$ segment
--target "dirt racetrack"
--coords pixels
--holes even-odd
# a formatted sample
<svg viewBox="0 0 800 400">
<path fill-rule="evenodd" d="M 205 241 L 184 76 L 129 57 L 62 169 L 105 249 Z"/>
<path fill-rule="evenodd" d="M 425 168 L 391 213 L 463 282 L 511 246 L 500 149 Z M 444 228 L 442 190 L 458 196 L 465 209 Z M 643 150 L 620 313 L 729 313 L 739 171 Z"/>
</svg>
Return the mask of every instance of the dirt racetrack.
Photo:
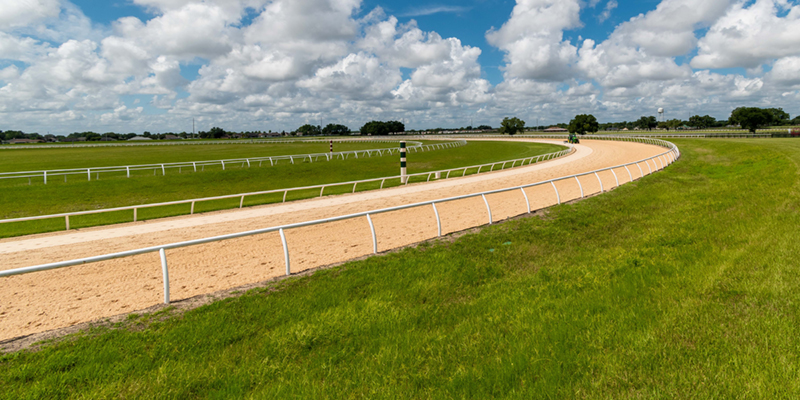
<svg viewBox="0 0 800 400">
<path fill-rule="evenodd" d="M 329 217 L 526 184 L 636 161 L 665 152 L 665 148 L 637 143 L 584 140 L 571 155 L 552 161 L 490 173 L 389 189 L 235 210 L 0 240 L 0 269 L 10 269 L 67 260 Z M 147 308 L 163 301 L 161 269 L 158 252 L 144 255 L 10 277 L 0 279 L 0 341 Z M 172 301 L 270 279 L 284 274 L 285 269 L 280 239 L 277 232 L 167 251 Z M 372 250 L 371 232 L 365 217 L 286 231 L 293 273 L 370 254 Z M 424 207 L 373 215 L 380 252 L 436 237 L 437 227 L 432 207 Z M 480 197 L 437 205 L 442 221 L 443 234 L 487 224 L 488 216 L 483 202 Z M 524 199 L 519 190 L 487 196 L 495 222 L 527 211 Z M 555 192 L 549 184 L 526 189 L 533 210 L 556 204 Z M 556 183 L 563 202 L 581 197 L 577 183 L 573 180 Z M 598 193 L 601 187 L 593 175 L 580 178 L 585 194 Z M 606 191 L 615 186 L 614 175 L 607 171 L 599 174 Z M 615 171 L 621 185 L 630 181 L 629 172 L 622 168 Z M 658 167 L 652 163 L 640 165 L 645 175 Z M 641 177 L 640 168 L 630 167 L 634 179 Z"/>
</svg>

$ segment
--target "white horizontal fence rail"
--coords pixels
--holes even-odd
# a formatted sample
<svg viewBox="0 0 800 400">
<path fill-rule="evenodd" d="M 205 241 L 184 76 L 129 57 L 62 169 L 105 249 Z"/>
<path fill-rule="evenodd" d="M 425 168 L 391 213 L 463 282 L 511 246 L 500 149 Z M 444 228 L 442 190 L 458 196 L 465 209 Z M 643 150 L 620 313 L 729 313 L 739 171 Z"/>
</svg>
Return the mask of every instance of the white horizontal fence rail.
<svg viewBox="0 0 800 400">
<path fill-rule="evenodd" d="M 389 155 L 399 153 L 399 148 L 357 150 L 341 152 L 270 156 L 220 160 L 193 161 L 172 163 L 163 163 L 121 166 L 66 169 L 39 171 L 25 171 L 0 173 L 0 179 L 13 179 L 28 178 L 30 183 L 32 178 L 41 179 L 44 184 L 57 176 L 63 176 L 65 181 L 68 175 L 86 176 L 87 180 L 100 180 L 100 174 L 117 173 L 125 173 L 126 177 L 130 178 L 131 172 L 142 171 L 152 171 L 154 175 L 165 175 L 167 169 L 176 170 L 181 174 L 184 169 L 193 172 L 204 171 L 205 167 L 220 167 L 224 170 L 232 165 L 241 167 L 264 166 L 273 166 L 282 161 L 292 164 L 307 161 L 311 163 L 320 161 L 345 160 L 352 156 L 358 158 Z M 407 148 L 410 152 L 420 152 L 460 147 L 468 144 L 464 139 L 446 143 L 424 144 L 420 142 L 411 142 L 411 146 Z"/>
<path fill-rule="evenodd" d="M 658 138 L 772 138 L 773 134 L 767 134 L 759 133 L 755 134 L 743 133 L 710 133 L 692 133 L 682 134 L 678 133 L 670 134 L 636 134 L 637 137 Z M 596 136 L 601 136 L 605 134 L 599 134 Z M 593 138 L 596 135 L 592 135 Z"/>
<path fill-rule="evenodd" d="M 558 194 L 555 182 L 574 179 L 579 177 L 616 169 L 625 168 L 645 162 L 649 167 L 649 162 L 661 161 L 662 168 L 676 161 L 680 156 L 680 151 L 674 144 L 660 140 L 660 146 L 668 148 L 668 151 L 646 159 L 635 162 L 535 183 L 513 187 L 405 205 L 311 221 L 284 225 L 237 233 L 149 247 L 133 250 L 78 259 L 0 271 L 0 278 L 108 260 L 155 252 L 159 252 L 161 256 L 161 263 L 164 288 L 164 303 L 169 304 L 169 280 L 167 264 L 166 250 L 192 246 L 279 231 L 285 260 L 286 274 L 291 276 L 290 254 L 285 231 L 292 229 L 351 219 L 365 217 L 371 228 L 373 253 L 378 253 L 378 239 L 371 216 L 378 214 L 425 206 L 432 205 L 436 216 L 439 236 L 441 233 L 441 220 L 435 204 L 465 199 L 480 197 L 484 200 L 487 208 L 489 223 L 493 223 L 490 204 L 486 199 L 486 195 L 522 190 L 524 195 L 524 189 L 541 185 L 551 184 Z"/>
<path fill-rule="evenodd" d="M 283 198 L 282 202 L 286 202 L 287 197 L 290 192 L 319 189 L 319 197 L 323 197 L 326 188 L 352 186 L 352 193 L 356 193 L 357 185 L 374 182 L 381 182 L 380 189 L 384 189 L 385 181 L 400 180 L 401 176 L 382 177 L 363 180 L 333 183 L 291 188 L 277 189 L 255 192 L 201 198 L 158 203 L 93 210 L 35 216 L 0 220 L 0 224 L 4 223 L 21 222 L 48 219 L 65 218 L 65 230 L 70 230 L 70 217 L 93 214 L 133 210 L 133 222 L 137 222 L 139 209 L 186 204 L 190 204 L 190 215 L 194 214 L 196 203 L 209 201 L 239 198 L 239 208 L 243 208 L 245 198 L 253 196 L 283 193 Z M 509 168 L 517 167 L 554 159 L 570 154 L 575 149 L 569 144 L 567 149 L 557 152 L 528 157 L 524 158 L 443 170 L 418 173 L 406 175 L 406 181 L 400 185 L 408 185 L 415 178 L 420 178 L 417 182 L 424 178 L 426 182 L 439 175 L 446 179 L 450 178 L 451 173 L 459 172 L 452 177 L 467 176 L 467 172 L 474 169 L 476 174 Z"/>
<path fill-rule="evenodd" d="M 364 138 L 335 138 L 331 137 L 326 139 L 274 139 L 266 138 L 215 140 L 195 140 L 189 139 L 178 141 L 171 141 L 163 142 L 155 140 L 151 142 L 103 143 L 88 142 L 72 143 L 61 142 L 61 144 L 21 145 L 17 144 L 13 145 L 0 145 L 0 149 L 4 150 L 23 149 L 51 149 L 56 148 L 60 149 L 81 148 L 110 147 L 164 146 L 199 145 L 237 145 L 258 144 L 262 145 L 267 144 L 294 144 L 317 143 L 327 143 L 331 140 L 338 143 L 355 142 L 396 143 L 398 140 L 375 140 Z"/>
</svg>

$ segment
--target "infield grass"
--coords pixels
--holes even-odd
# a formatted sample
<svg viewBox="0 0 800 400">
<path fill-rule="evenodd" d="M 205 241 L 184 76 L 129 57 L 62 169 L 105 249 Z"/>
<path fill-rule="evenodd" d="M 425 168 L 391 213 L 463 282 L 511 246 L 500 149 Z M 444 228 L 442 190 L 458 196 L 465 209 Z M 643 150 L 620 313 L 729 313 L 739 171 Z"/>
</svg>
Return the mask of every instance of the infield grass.
<svg viewBox="0 0 800 400">
<path fill-rule="evenodd" d="M 291 279 L 158 322 L 134 315 L 122 329 L 99 329 L 32 353 L 22 352 L 0 357 L 0 398 L 37 398 L 399 398 L 655 398 L 800 398 L 800 273 L 796 255 L 800 253 L 800 140 L 677 141 L 684 158 L 664 171 L 600 196 L 550 209 L 545 218 L 525 218 L 486 228 L 480 232 L 347 264 L 306 277 Z"/>
<path fill-rule="evenodd" d="M 273 166 L 252 164 L 250 168 L 240 164 L 230 165 L 223 171 L 221 166 L 207 167 L 201 172 L 168 170 L 166 175 L 153 176 L 152 170 L 126 179 L 124 172 L 114 176 L 102 176 L 89 182 L 85 176 L 70 176 L 65 184 L 61 177 L 52 177 L 46 186 L 41 182 L 29 185 L 27 180 L 9 180 L 0 186 L 0 219 L 5 219 L 172 201 L 298 187 L 399 175 L 399 155 L 378 157 L 314 162 L 297 162 L 293 165 L 284 160 Z M 105 148 L 10 150 L 0 155 L 21 154 L 30 161 L 26 168 L 38 169 L 80 165 L 120 165 L 161 161 L 180 161 L 261 155 L 258 146 L 278 154 L 301 154 L 326 151 L 327 143 L 312 145 L 205 145 L 159 146 L 132 148 Z M 517 142 L 474 142 L 465 146 L 448 149 L 408 153 L 408 172 L 413 173 L 459 167 L 533 156 L 560 151 L 564 147 L 555 145 Z M 0 224 L 0 238 L 61 230 L 65 229 L 65 219 L 61 218 Z M 133 221 L 133 211 L 114 212 L 70 217 L 70 227 L 77 228 Z M 190 204 L 141 209 L 137 211 L 139 221 L 190 213 Z M 239 198 L 196 203 L 195 213 L 239 207 Z M 283 193 L 245 197 L 244 206 L 283 202 Z M 287 193 L 287 201 L 319 196 L 320 189 Z M 328 195 L 352 192 L 353 184 L 326 188 L 324 193 Z M 358 149 L 380 148 L 393 145 L 389 143 L 347 144 Z M 357 185 L 356 191 L 378 189 L 381 181 Z M 384 187 L 398 186 L 400 179 L 385 182 Z M 145 154 L 156 150 L 163 153 L 156 155 Z M 475 173 L 478 169 L 471 169 L 468 174 Z M 424 181 L 424 177 L 414 179 Z M 344 150 L 339 146 L 336 151 Z"/>
</svg>

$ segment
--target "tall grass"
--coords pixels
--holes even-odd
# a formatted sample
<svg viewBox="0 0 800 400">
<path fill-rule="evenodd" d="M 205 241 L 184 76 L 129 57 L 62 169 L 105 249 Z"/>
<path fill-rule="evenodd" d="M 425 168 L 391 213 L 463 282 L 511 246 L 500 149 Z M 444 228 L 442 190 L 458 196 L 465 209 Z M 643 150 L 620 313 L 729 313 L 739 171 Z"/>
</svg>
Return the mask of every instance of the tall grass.
<svg viewBox="0 0 800 400">
<path fill-rule="evenodd" d="M 797 262 L 800 191 L 800 143 L 792 140 L 712 141 L 679 141 L 684 158 L 663 172 L 585 201 L 553 208 L 545 218 L 525 218 L 486 228 L 481 232 L 355 262 L 308 277 L 292 279 L 159 322 L 133 319 L 129 329 L 104 329 L 30 353 L 17 353 L 0 357 L 0 387 L 3 398 L 473 398 L 797 398 L 800 394 L 800 341 L 800 273 Z"/>
</svg>

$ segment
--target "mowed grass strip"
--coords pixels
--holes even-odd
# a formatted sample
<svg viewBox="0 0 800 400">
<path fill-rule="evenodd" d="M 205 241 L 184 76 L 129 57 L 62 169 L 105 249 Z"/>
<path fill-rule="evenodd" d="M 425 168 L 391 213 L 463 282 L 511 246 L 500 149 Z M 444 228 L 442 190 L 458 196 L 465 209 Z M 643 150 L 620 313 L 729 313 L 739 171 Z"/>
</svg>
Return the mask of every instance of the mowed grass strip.
<svg viewBox="0 0 800 400">
<path fill-rule="evenodd" d="M 31 171 L 120 166 L 231 159 L 236 159 L 285 155 L 327 153 L 329 149 L 329 143 L 274 143 L 270 144 L 252 143 L 237 144 L 233 144 L 128 146 L 110 147 L 73 147 L 30 149 L 0 149 L 0 172 Z M 393 148 L 400 146 L 395 143 L 375 142 L 334 143 L 334 152 L 361 150 Z M 86 178 L 86 174 L 82 175 L 68 176 L 68 180 Z M 53 180 L 64 179 L 60 177 L 53 177 Z"/>
<path fill-rule="evenodd" d="M 797 398 L 800 394 L 800 317 L 800 273 L 797 262 L 800 191 L 800 141 L 681 141 L 683 159 L 664 171 L 597 197 L 551 209 L 546 218 L 525 218 L 490 227 L 454 240 L 424 245 L 291 279 L 158 322 L 132 315 L 129 329 L 102 329 L 32 352 L 21 352 L 0 357 L 0 397 L 5 398 L 368 398 Z"/>
<path fill-rule="evenodd" d="M 109 177 L 91 181 L 70 177 L 66 183 L 56 178 L 46 184 L 28 185 L 26 181 L 1 189 L 0 204 L 0 219 L 53 214 L 182 200 L 358 180 L 399 175 L 399 155 L 313 162 L 298 162 L 293 165 L 286 161 L 274 166 L 250 167 L 230 166 L 224 171 L 219 168 L 202 172 L 169 172 L 164 176 L 158 171 L 159 176 Z M 563 147 L 555 145 L 518 142 L 475 142 L 462 147 L 409 154 L 409 174 L 532 156 L 560 151 Z M 55 220 L 7 223 L 0 224 L 0 237 L 9 237 L 65 229 L 64 217 Z M 70 217 L 71 227 L 83 227 L 133 221 L 133 211 L 126 211 L 127 218 L 120 219 L 117 214 Z M 138 219 L 144 220 L 190 213 L 190 205 L 182 205 L 140 209 Z M 202 212 L 239 207 L 239 198 L 196 203 L 195 212 Z M 283 201 L 283 193 L 245 198 L 245 204 L 249 206 Z M 319 189 L 287 193 L 287 201 L 319 196 Z M 323 194 L 352 193 L 352 184 L 326 188 Z M 357 192 L 380 188 L 379 182 L 361 184 L 356 187 Z M 386 180 L 384 187 L 398 186 L 398 180 Z M 207 146 L 174 146 L 174 151 Z"/>
</svg>

